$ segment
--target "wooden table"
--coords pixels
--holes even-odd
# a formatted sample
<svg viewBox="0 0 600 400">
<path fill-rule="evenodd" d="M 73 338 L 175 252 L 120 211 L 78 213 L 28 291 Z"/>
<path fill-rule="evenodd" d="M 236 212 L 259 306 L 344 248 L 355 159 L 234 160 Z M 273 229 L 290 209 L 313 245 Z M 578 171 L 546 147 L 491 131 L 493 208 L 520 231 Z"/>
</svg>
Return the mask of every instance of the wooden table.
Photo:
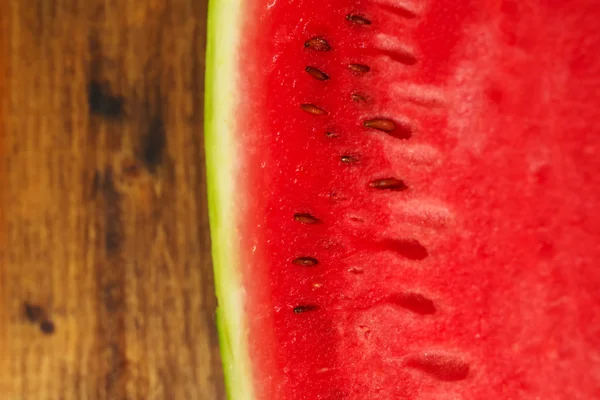
<svg viewBox="0 0 600 400">
<path fill-rule="evenodd" d="M 213 294 L 205 188 L 202 125 L 206 0 L 1 0 L 0 11 L 0 400 L 191 399 L 207 400 L 224 398 L 214 319 L 216 300 Z"/>
</svg>

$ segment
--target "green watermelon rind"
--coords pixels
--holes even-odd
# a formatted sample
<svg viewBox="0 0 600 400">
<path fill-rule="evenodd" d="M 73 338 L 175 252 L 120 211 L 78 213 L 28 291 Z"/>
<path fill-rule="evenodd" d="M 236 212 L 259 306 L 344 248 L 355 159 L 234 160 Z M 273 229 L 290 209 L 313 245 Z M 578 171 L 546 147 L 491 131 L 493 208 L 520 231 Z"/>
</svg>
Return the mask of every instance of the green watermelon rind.
<svg viewBox="0 0 600 400">
<path fill-rule="evenodd" d="M 238 98 L 236 89 L 237 77 L 238 42 L 241 36 L 242 22 L 241 8 L 239 0 L 210 0 L 208 8 L 205 87 L 204 134 L 207 177 L 208 202 L 215 288 L 218 301 L 217 314 L 217 325 L 219 336 L 219 342 L 228 400 L 250 400 L 254 398 L 251 366 L 248 349 L 243 302 L 243 290 L 236 247 L 239 243 L 235 224 L 234 171 L 237 158 L 234 140 L 235 124 L 232 117 L 235 113 Z"/>
</svg>

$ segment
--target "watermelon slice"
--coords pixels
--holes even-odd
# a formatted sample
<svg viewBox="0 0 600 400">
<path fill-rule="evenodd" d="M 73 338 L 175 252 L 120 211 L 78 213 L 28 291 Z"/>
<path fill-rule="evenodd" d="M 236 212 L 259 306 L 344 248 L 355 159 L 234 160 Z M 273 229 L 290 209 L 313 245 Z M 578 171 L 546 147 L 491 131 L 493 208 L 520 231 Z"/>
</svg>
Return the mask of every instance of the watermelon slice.
<svg viewBox="0 0 600 400">
<path fill-rule="evenodd" d="M 600 19 L 600 1 L 588 0 L 215 0 L 210 3 L 206 108 L 206 151 L 220 340 L 229 396 L 236 400 L 393 400 L 600 399 Z"/>
</svg>

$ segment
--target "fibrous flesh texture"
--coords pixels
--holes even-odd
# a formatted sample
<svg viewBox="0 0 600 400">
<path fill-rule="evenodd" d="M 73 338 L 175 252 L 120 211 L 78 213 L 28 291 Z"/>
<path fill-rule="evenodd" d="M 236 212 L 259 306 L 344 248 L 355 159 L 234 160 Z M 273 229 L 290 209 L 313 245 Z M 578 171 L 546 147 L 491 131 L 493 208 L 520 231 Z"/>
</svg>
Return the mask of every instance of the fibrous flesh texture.
<svg viewBox="0 0 600 400">
<path fill-rule="evenodd" d="M 600 134 L 596 121 L 600 115 L 600 3 L 594 1 L 506 0 L 226 0 L 211 7 L 209 58 L 207 149 L 221 338 L 230 395 L 233 399 L 378 400 L 597 399 L 600 395 Z"/>
</svg>

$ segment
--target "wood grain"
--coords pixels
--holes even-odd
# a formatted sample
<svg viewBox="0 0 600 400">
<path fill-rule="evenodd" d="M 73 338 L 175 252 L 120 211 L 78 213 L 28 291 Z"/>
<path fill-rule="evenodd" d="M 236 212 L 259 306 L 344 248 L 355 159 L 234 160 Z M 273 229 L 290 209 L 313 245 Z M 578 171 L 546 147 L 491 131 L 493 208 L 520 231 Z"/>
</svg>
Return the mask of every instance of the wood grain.
<svg viewBox="0 0 600 400">
<path fill-rule="evenodd" d="M 206 0 L 21 0 L 0 2 L 0 398 L 4 400 L 169 399 L 224 399 L 214 320 L 215 299 L 212 286 L 202 141 L 202 110 Z"/>
</svg>

